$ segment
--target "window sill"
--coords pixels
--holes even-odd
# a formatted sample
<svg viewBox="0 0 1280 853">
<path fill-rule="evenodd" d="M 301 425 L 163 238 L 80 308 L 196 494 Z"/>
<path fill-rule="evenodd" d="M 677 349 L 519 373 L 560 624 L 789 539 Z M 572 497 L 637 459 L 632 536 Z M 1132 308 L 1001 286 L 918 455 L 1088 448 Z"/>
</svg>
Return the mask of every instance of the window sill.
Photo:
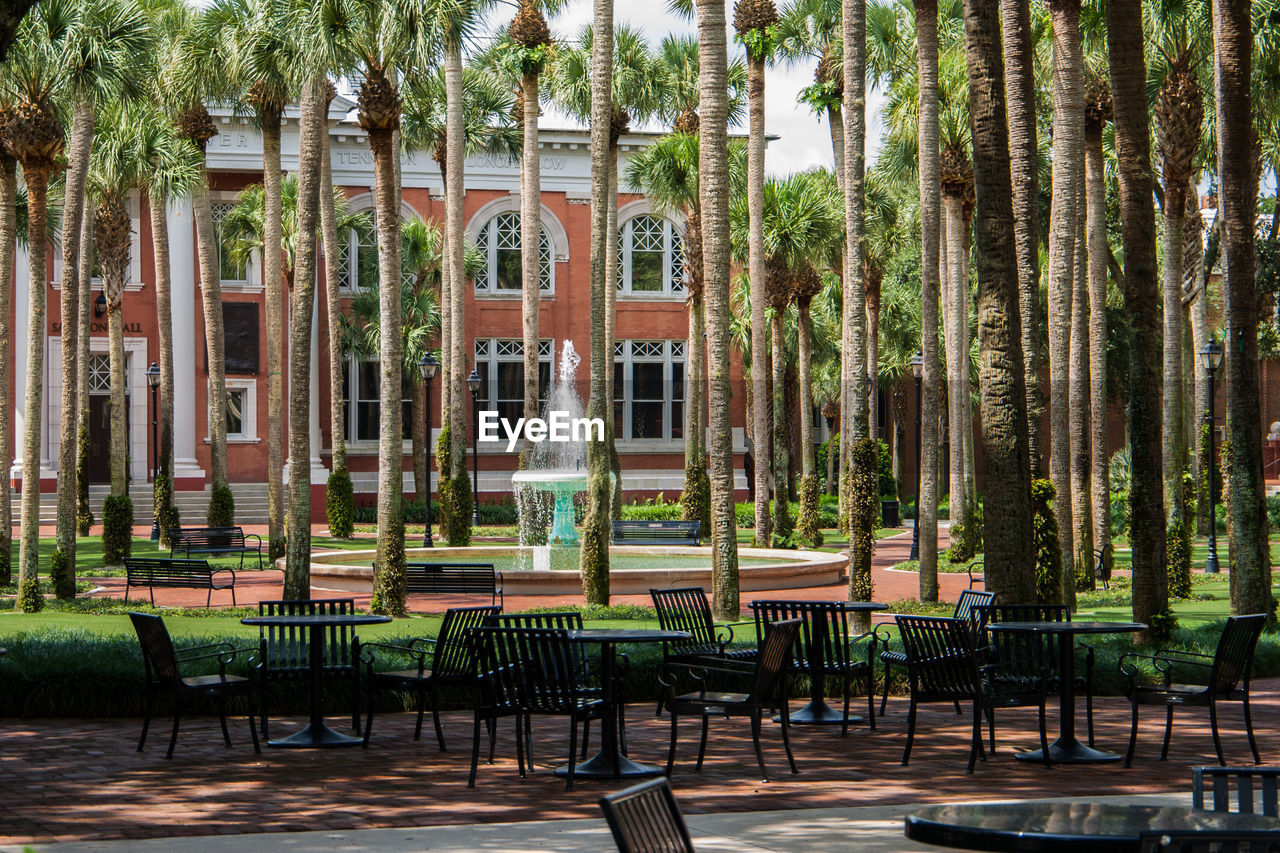
<svg viewBox="0 0 1280 853">
<path fill-rule="evenodd" d="M 220 282 L 223 293 L 261 293 L 264 289 L 262 285 L 256 284 L 246 281 L 224 281 Z"/>
<path fill-rule="evenodd" d="M 682 304 L 689 298 L 687 293 L 659 292 L 648 293 L 644 292 L 640 293 L 619 291 L 617 297 L 618 301 L 634 301 L 638 302 L 667 301 L 674 303 Z"/>
<path fill-rule="evenodd" d="M 365 441 L 363 442 L 347 442 L 346 447 L 347 456 L 371 456 L 376 457 L 379 453 L 379 443 Z M 412 442 L 407 440 L 402 443 L 402 454 L 407 455 L 412 454 Z M 322 456 L 332 456 L 332 447 L 327 447 L 320 450 Z"/>
<path fill-rule="evenodd" d="M 137 292 L 142 290 L 145 286 L 143 282 L 126 282 L 124 289 L 127 292 Z M 103 285 L 100 278 L 93 278 L 91 285 L 91 290 L 102 290 Z M 56 291 L 61 291 L 61 280 L 50 281 L 50 286 Z"/>
<path fill-rule="evenodd" d="M 477 300 L 521 300 L 523 296 L 523 290 L 513 290 L 511 291 L 473 291 L 474 295 Z M 543 290 L 539 292 L 539 300 L 554 299 L 555 295 L 555 290 Z"/>
<path fill-rule="evenodd" d="M 226 440 L 228 445 L 244 445 L 261 443 L 262 439 L 255 437 L 250 437 L 228 436 Z M 202 442 L 207 445 L 212 441 L 206 436 Z"/>
</svg>

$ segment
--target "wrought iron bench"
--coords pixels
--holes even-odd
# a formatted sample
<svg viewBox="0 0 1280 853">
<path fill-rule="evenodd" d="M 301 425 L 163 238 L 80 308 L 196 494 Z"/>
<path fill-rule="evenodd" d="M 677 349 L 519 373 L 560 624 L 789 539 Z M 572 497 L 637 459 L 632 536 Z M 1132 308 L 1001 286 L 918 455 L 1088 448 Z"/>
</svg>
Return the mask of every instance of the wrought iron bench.
<svg viewBox="0 0 1280 853">
<path fill-rule="evenodd" d="M 202 527 L 174 528 L 170 529 L 171 554 L 176 554 L 180 550 L 188 557 L 193 554 L 240 554 L 240 568 L 243 569 L 243 561 L 245 553 L 255 553 L 258 558 L 258 568 L 262 569 L 262 539 L 256 534 L 245 534 L 240 526 L 228 527 Z M 247 543 L 249 538 L 256 539 L 256 544 Z"/>
<path fill-rule="evenodd" d="M 158 558 L 126 558 L 124 562 L 126 570 L 126 582 L 125 599 L 132 585 L 145 586 L 149 589 L 151 602 L 154 606 L 154 587 L 209 589 L 206 606 L 211 606 L 211 595 L 214 590 L 231 590 L 233 607 L 235 603 L 235 572 L 228 568 L 215 569 L 205 560 Z M 214 577 L 224 574 L 230 578 Z"/>
<path fill-rule="evenodd" d="M 612 539 L 614 544 L 659 545 L 700 545 L 700 521 L 624 521 L 612 521 Z"/>
<path fill-rule="evenodd" d="M 490 594 L 491 604 L 503 605 L 503 574 L 494 570 L 494 564 L 456 563 L 407 563 L 405 567 L 406 577 L 406 592 L 417 594 Z"/>
</svg>

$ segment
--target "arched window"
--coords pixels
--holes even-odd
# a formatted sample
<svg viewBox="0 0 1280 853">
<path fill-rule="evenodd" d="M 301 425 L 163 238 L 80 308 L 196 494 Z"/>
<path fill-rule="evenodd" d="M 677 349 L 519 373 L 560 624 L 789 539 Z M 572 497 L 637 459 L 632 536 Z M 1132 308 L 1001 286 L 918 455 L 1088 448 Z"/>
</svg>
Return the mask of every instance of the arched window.
<svg viewBox="0 0 1280 853">
<path fill-rule="evenodd" d="M 475 291 L 479 294 L 518 293 L 522 289 L 521 230 L 520 214 L 515 212 L 503 212 L 493 217 L 482 228 L 477 237 L 477 245 L 487 261 L 482 269 L 474 278 Z M 540 292 L 545 293 L 553 292 L 554 268 L 551 242 L 545 227 L 542 228 L 540 243 L 541 275 L 540 280 Z"/>
<path fill-rule="evenodd" d="M 625 222 L 619 229 L 619 266 L 618 291 L 624 294 L 682 295 L 685 291 L 685 275 L 683 238 L 676 224 L 667 219 L 649 214 L 642 214 Z"/>
</svg>

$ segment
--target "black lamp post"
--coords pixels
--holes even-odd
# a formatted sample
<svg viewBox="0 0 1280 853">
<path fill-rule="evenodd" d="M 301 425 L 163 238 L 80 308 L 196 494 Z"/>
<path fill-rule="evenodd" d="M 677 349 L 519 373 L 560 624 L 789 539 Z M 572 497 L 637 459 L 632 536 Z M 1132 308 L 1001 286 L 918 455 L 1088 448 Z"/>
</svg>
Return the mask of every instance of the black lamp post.
<svg viewBox="0 0 1280 853">
<path fill-rule="evenodd" d="M 1216 425 L 1214 380 L 1216 371 L 1222 363 L 1224 351 L 1223 346 L 1211 338 L 1199 354 L 1201 365 L 1208 374 L 1208 403 L 1207 420 L 1209 428 L 1209 495 L 1209 510 L 1208 514 L 1209 526 L 1208 551 L 1205 569 L 1206 574 L 1216 574 L 1220 572 L 1216 544 L 1216 516 L 1217 484 L 1215 436 Z"/>
<path fill-rule="evenodd" d="M 108 307 L 106 298 L 104 292 L 100 290 L 93 303 L 93 309 L 94 317 L 100 318 L 106 314 Z"/>
<path fill-rule="evenodd" d="M 479 397 L 481 381 L 477 366 L 473 368 L 466 381 L 473 400 L 473 516 L 472 523 L 473 527 L 479 527 L 478 506 L 478 452 L 479 430 Z"/>
<path fill-rule="evenodd" d="M 157 436 L 158 416 L 157 393 L 161 378 L 161 371 L 154 360 L 146 370 L 147 381 L 151 391 L 152 421 L 152 449 L 153 454 L 152 477 L 153 484 L 158 478 L 159 456 L 159 449 Z M 151 541 L 160 541 L 160 523 L 157 508 L 153 508 L 153 524 L 151 535 Z"/>
<path fill-rule="evenodd" d="M 920 493 L 922 480 L 921 461 L 921 453 L 922 449 L 921 436 L 922 377 L 924 360 L 922 351 L 918 351 L 911 361 L 912 369 L 915 378 L 916 400 L 916 471 L 915 520 L 911 547 L 908 560 L 919 560 L 919 530 L 921 511 Z"/>
<path fill-rule="evenodd" d="M 432 532 L 431 493 L 431 445 L 432 441 L 431 430 L 431 385 L 436 374 L 439 363 L 431 353 L 427 352 L 419 362 L 420 372 L 425 385 L 425 399 L 424 412 L 426 432 L 426 514 L 423 547 L 429 548 L 433 547 Z"/>
</svg>

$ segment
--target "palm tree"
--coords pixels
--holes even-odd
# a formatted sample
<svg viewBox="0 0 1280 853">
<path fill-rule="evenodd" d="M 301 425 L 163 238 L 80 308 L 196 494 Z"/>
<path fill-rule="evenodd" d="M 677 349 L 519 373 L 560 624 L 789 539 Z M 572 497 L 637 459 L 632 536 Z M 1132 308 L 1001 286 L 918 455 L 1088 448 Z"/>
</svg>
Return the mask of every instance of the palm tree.
<svg viewBox="0 0 1280 853">
<path fill-rule="evenodd" d="M 1088 321 L 1089 425 L 1090 478 L 1092 493 L 1091 539 L 1093 548 L 1105 552 L 1110 541 L 1110 501 L 1107 423 L 1107 299 L 1109 247 L 1107 237 L 1105 167 L 1103 144 L 1103 132 L 1111 114 L 1111 99 L 1109 86 L 1101 74 L 1087 76 L 1085 119 L 1085 195 L 1088 278 Z M 1086 580 L 1092 585 L 1092 573 Z"/>
<path fill-rule="evenodd" d="M 771 477 L 774 486 L 777 535 L 780 540 L 789 536 L 791 527 L 787 506 L 787 469 L 784 457 L 786 452 L 785 439 L 778 439 L 783 433 L 783 421 L 775 403 L 774 422 L 775 438 L 769 436 L 769 396 L 767 392 L 768 348 L 766 309 L 770 296 L 765 264 L 763 225 L 765 140 L 764 116 L 765 88 L 765 64 L 771 59 L 776 31 L 777 13 L 772 0 L 736 0 L 734 19 L 737 38 L 745 45 L 747 60 L 749 128 L 748 132 L 747 207 L 750 221 L 747 260 L 747 267 L 751 290 L 751 336 L 752 428 L 755 469 L 755 511 L 756 545 L 764 547 L 771 543 L 769 508 L 769 486 Z"/>
<path fill-rule="evenodd" d="M 1233 340 L 1228 342 L 1225 372 L 1228 406 L 1228 438 L 1232 447 L 1229 462 L 1230 489 L 1231 599 L 1234 613 L 1273 613 L 1263 477 L 1257 340 L 1258 294 L 1255 278 L 1254 239 L 1258 173 L 1252 117 L 1251 69 L 1253 40 L 1250 2 L 1213 4 L 1214 42 L 1216 50 L 1215 89 L 1217 113 L 1218 156 L 1223 224 L 1224 318 Z M 1117 86 L 1117 129 L 1121 124 L 1119 91 Z M 1135 561 L 1135 616 L 1138 604 Z"/>
<path fill-rule="evenodd" d="M 1053 143 L 1054 147 L 1048 271 L 1048 298 L 1050 445 L 1049 471 L 1057 497 L 1054 508 L 1058 524 L 1064 600 L 1074 604 L 1074 559 L 1071 489 L 1070 400 L 1069 370 L 1073 287 L 1075 280 L 1076 239 L 1079 225 L 1077 203 L 1082 185 L 1084 100 L 1079 0 L 1055 0 L 1049 4 L 1053 28 Z"/>
<path fill-rule="evenodd" d="M 281 122 L 286 105 L 298 87 L 298 49 L 290 34 L 294 16 L 290 0 L 217 0 L 208 12 L 220 20 L 233 44 L 232 86 L 253 111 L 261 130 L 263 149 L 263 186 L 265 190 L 265 246 L 271 249 L 261 252 L 266 308 L 268 423 L 268 534 L 270 559 L 284 555 L 284 387 L 282 367 L 284 296 L 280 265 L 281 221 Z"/>
<path fill-rule="evenodd" d="M 34 6 L 38 0 L 15 0 L 0 11 L 0 61 L 4 61 L 18 31 L 19 26 L 28 10 Z"/>
<path fill-rule="evenodd" d="M 729 182 L 726 19 L 723 0 L 701 0 L 697 5 L 699 53 L 699 207 L 702 212 L 703 268 L 708 315 L 710 474 L 712 492 L 712 609 L 718 619 L 736 620 L 740 614 L 738 563 L 734 506 L 734 476 L 731 417 L 729 280 L 730 240 L 727 214 L 730 194 Z"/>
<path fill-rule="evenodd" d="M 837 181 L 843 183 L 844 139 L 841 7 L 839 0 L 795 0 L 782 11 L 777 25 L 776 44 L 778 57 L 791 65 L 807 60 L 815 63 L 814 83 L 801 92 L 801 96 L 814 110 L 825 114 L 831 139 Z"/>
<path fill-rule="evenodd" d="M 994 570 L 987 570 L 988 587 L 1008 603 L 1035 601 L 1034 556 L 1026 545 L 1032 538 L 1025 379 L 1020 328 L 1009 147 L 1007 131 L 999 8 L 985 0 L 965 0 L 966 55 L 969 61 L 970 112 L 972 117 L 976 204 L 975 235 L 977 254 L 981 408 L 985 492 L 984 515 L 985 555 Z"/>
<path fill-rule="evenodd" d="M 9 151 L 3 132 L 9 109 L 6 97 L 9 93 L 0 88 L 0 270 L 12 269 L 17 235 L 17 188 L 16 161 Z M 12 582 L 12 520 L 11 489 L 0 489 L 0 582 L 6 585 Z M 11 440 L 11 400 L 8 381 L 0 384 L 0 465 L 12 467 L 13 451 Z M 0 352 L 10 353 L 11 337 L 10 323 L 0 323 Z M 9 286 L 0 289 L 0 316 L 9 316 L 11 298 Z"/>
<path fill-rule="evenodd" d="M 1028 419 L 1028 444 L 1033 476 L 1039 477 L 1042 463 L 1041 414 L 1044 406 L 1039 376 L 1043 362 L 1043 308 L 1040 301 L 1040 212 L 1035 65 L 1037 33 L 1032 29 L 1029 0 L 1001 0 L 1002 28 L 1007 89 L 1007 118 L 1011 157 L 1011 168 L 1022 344 L 1026 364 L 1025 377 Z"/>
<path fill-rule="evenodd" d="M 1120 198 L 1120 220 L 1125 262 L 1123 271 L 1125 299 L 1132 330 L 1129 378 L 1130 388 L 1149 389 L 1159 387 L 1161 350 L 1151 163 L 1141 2 L 1137 0 L 1110 0 L 1106 9 Z M 1133 612 L 1135 620 L 1148 624 L 1168 608 L 1166 564 L 1166 519 L 1163 506 L 1163 486 L 1160 399 L 1153 393 L 1131 394 L 1127 410 L 1132 476 L 1130 499 L 1131 542 L 1133 558 Z"/>
<path fill-rule="evenodd" d="M 9 95 L 0 134 L 8 151 L 22 166 L 27 192 L 27 239 L 29 263 L 28 344 L 24 432 L 19 588 L 18 607 L 23 610 L 37 610 L 42 605 L 38 587 L 39 535 L 39 472 L 43 390 L 44 351 L 42 331 L 45 327 L 46 268 L 43 261 L 47 253 L 48 187 L 50 176 L 61 169 L 64 143 L 63 127 L 53 99 L 63 81 L 65 68 L 47 41 L 41 38 L 31 20 L 27 21 L 17 45 L 19 55 L 11 58 L 4 82 Z M 74 576 L 73 563 L 68 572 Z"/>
<path fill-rule="evenodd" d="M 402 354 L 398 325 L 401 314 L 399 282 L 401 278 L 400 199 L 397 163 L 399 152 L 396 138 L 402 118 L 398 79 L 425 68 L 433 38 L 440 33 L 428 26 L 433 23 L 412 0 L 394 3 L 377 0 L 325 0 L 317 9 L 318 40 L 331 58 L 324 67 L 358 70 L 363 76 L 358 101 L 359 126 L 368 134 L 374 165 L 375 226 L 377 235 L 379 280 L 383 283 L 380 311 L 393 334 L 382 335 L 380 358 L 380 399 L 387 401 L 402 399 Z M 371 606 L 376 612 L 404 613 L 404 572 L 402 408 L 391 404 L 380 406 L 377 569 Z M 451 224 L 461 219 L 450 195 L 447 205 Z M 451 169 L 461 167 L 461 151 L 451 158 Z"/>
</svg>

